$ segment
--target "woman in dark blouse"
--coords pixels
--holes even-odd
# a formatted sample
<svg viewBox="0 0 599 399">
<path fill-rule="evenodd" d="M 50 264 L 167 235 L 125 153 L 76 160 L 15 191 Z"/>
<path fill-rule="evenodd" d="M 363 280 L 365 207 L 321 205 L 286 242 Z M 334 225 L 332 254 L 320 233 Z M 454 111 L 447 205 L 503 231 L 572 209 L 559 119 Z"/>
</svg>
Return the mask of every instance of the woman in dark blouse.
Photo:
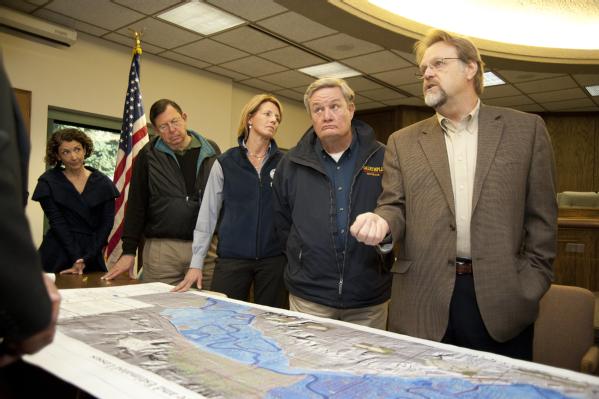
<svg viewBox="0 0 599 399">
<path fill-rule="evenodd" d="M 115 204 L 115 199 L 119 194 L 117 189 L 108 177 L 96 169 L 85 165 L 85 160 L 93 153 L 93 144 L 90 138 L 78 129 L 63 129 L 53 133 L 48 141 L 45 160 L 48 165 L 53 167 L 41 175 L 32 197 L 34 201 L 40 202 L 50 226 L 39 249 L 45 272 L 78 273 L 107 270 L 102 252 L 113 225 Z"/>
</svg>

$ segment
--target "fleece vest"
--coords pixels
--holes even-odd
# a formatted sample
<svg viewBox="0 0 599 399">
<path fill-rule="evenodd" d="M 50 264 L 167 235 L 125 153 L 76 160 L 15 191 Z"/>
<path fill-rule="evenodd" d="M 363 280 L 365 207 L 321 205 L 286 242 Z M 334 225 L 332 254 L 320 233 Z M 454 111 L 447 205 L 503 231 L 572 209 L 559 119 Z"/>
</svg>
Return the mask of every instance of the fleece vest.
<svg viewBox="0 0 599 399">
<path fill-rule="evenodd" d="M 282 156 L 273 140 L 271 145 L 269 158 L 263 166 L 259 175 L 247 157 L 245 149 L 241 146 L 230 149 L 218 158 L 224 174 L 223 202 L 218 229 L 218 236 L 219 240 L 217 251 L 220 258 L 259 259 L 283 254 L 280 243 L 275 234 L 273 205 L 272 182 L 276 167 Z"/>
</svg>

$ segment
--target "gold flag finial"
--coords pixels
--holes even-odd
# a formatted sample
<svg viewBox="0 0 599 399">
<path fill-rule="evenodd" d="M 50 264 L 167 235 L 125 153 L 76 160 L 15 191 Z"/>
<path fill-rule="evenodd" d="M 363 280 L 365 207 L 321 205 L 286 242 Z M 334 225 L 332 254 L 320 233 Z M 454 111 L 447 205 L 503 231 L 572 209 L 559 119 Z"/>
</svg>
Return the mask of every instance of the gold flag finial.
<svg viewBox="0 0 599 399">
<path fill-rule="evenodd" d="M 141 41 L 141 37 L 143 33 L 144 32 L 133 31 L 134 41 L 135 39 L 135 45 L 133 50 L 133 54 L 136 54 L 140 55 L 142 54 Z"/>
</svg>

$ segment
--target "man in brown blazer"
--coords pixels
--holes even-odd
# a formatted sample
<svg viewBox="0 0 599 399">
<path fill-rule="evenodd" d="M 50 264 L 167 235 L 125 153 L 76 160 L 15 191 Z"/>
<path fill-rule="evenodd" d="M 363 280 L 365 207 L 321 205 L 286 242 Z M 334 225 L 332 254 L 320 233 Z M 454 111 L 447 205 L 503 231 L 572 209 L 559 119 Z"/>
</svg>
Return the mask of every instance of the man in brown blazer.
<svg viewBox="0 0 599 399">
<path fill-rule="evenodd" d="M 539 301 L 551 283 L 553 261 L 556 253 L 557 211 L 553 152 L 545 126 L 540 117 L 508 109 L 482 105 L 479 99 L 483 86 L 483 63 L 475 46 L 467 39 L 452 36 L 443 31 L 432 31 L 416 45 L 416 55 L 423 84 L 425 103 L 436 110 L 436 115 L 394 133 L 389 139 L 384 160 L 383 190 L 374 213 L 359 214 L 351 228 L 352 235 L 368 246 L 391 240 L 399 245 L 399 254 L 392 269 L 394 274 L 388 328 L 399 333 L 529 360 L 532 356 L 533 327 L 538 311 Z"/>
</svg>

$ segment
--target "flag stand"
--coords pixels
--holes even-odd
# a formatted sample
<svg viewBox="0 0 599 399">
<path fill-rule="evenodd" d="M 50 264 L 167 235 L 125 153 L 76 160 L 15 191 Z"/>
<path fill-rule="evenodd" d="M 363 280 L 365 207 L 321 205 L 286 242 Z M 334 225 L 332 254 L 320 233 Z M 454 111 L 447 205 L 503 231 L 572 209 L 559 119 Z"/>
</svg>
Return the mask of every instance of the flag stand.
<svg viewBox="0 0 599 399">
<path fill-rule="evenodd" d="M 149 140 L 147 126 L 140 87 L 140 57 L 142 53 L 140 32 L 134 31 L 133 36 L 135 43 L 133 50 L 133 57 L 129 74 L 127 91 L 125 97 L 124 110 L 115 171 L 113 180 L 120 194 L 115 203 L 115 218 L 105 251 L 106 264 L 109 269 L 118 261 L 122 254 L 122 243 L 121 238 L 123 234 L 125 214 L 129 197 L 129 190 L 133 172 L 134 163 L 139 152 Z M 130 271 L 131 277 L 137 277 L 136 267 Z"/>
</svg>

